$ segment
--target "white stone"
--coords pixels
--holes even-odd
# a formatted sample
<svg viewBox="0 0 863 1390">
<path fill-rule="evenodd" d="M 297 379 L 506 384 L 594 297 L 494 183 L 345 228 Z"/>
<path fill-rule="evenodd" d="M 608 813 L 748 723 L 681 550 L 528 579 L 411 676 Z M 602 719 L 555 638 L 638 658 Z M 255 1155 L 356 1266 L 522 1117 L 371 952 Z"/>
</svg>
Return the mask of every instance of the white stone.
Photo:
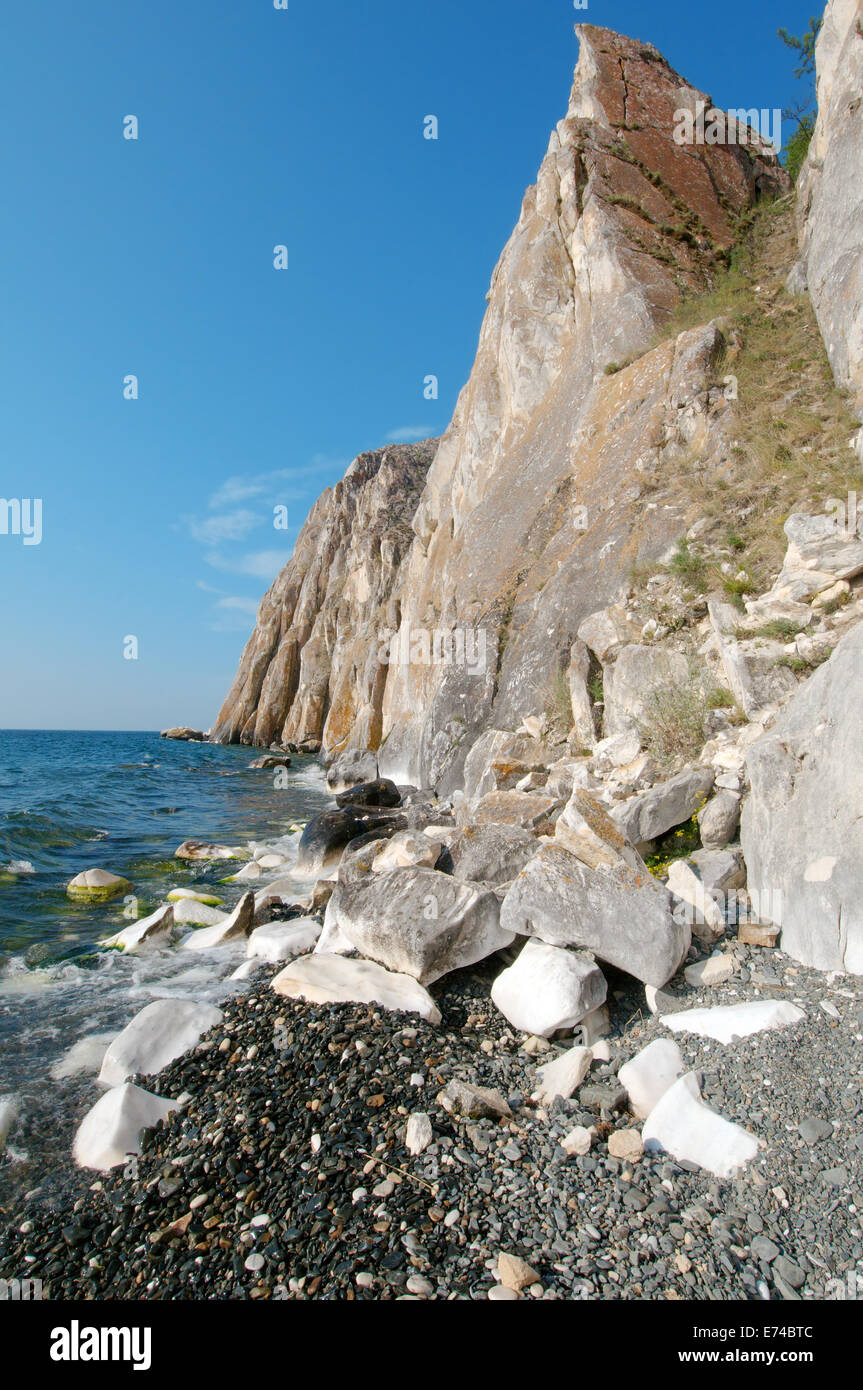
<svg viewBox="0 0 863 1390">
<path fill-rule="evenodd" d="M 717 986 L 732 978 L 735 972 L 735 962 L 729 954 L 717 954 L 686 967 L 684 974 L 688 984 L 694 988 L 704 988 Z"/>
<path fill-rule="evenodd" d="M 433 1142 L 433 1132 L 430 1117 L 425 1112 L 416 1112 L 409 1117 L 406 1128 L 405 1143 L 409 1153 L 413 1156 L 419 1156 Z"/>
<path fill-rule="evenodd" d="M 702 1102 L 696 1075 L 691 1072 L 684 1075 L 670 1087 L 652 1111 L 643 1128 L 642 1138 L 646 1151 L 664 1151 L 680 1162 L 690 1162 L 720 1178 L 729 1178 L 759 1154 L 759 1141 L 740 1126 L 727 1121 Z"/>
<path fill-rule="evenodd" d="M 160 908 L 144 919 L 134 922 L 114 935 L 104 940 L 102 944 L 108 947 L 122 950 L 128 953 L 134 953 L 146 945 L 164 944 L 171 939 L 174 933 L 175 907 L 169 904 Z"/>
<path fill-rule="evenodd" d="M 176 888 L 169 891 L 166 897 L 168 902 L 195 901 L 213 907 L 220 907 L 224 900 L 213 894 L 194 889 Z"/>
<path fill-rule="evenodd" d="M 194 898 L 176 902 L 174 909 L 174 919 L 177 925 L 208 927 L 219 925 L 227 921 L 229 914 L 209 905 L 204 904 Z"/>
<path fill-rule="evenodd" d="M 373 962 L 349 959 L 334 955 L 313 954 L 293 962 L 275 978 L 272 986 L 278 994 L 319 1003 L 344 1002 L 378 1003 L 385 1008 L 418 1014 L 433 1024 L 441 1022 L 441 1015 L 428 992 L 412 977 L 391 972 Z"/>
<path fill-rule="evenodd" d="M 88 1112 L 78 1128 L 73 1145 L 73 1155 L 79 1167 L 107 1171 L 125 1163 L 129 1155 L 140 1153 L 140 1135 L 142 1130 L 153 1127 L 157 1122 L 166 1118 L 176 1107 L 176 1102 L 169 1102 L 129 1083 L 110 1089 Z"/>
<path fill-rule="evenodd" d="M 741 1038 L 772 1029 L 792 1025 L 806 1018 L 803 1010 L 787 1001 L 763 1000 L 734 1005 L 685 1011 L 662 1016 L 664 1024 L 672 1030 L 690 1033 L 712 1038 L 724 1044 L 730 1043 L 735 1037 Z"/>
<path fill-rule="evenodd" d="M 442 843 L 422 833 L 407 831 L 395 834 L 387 843 L 385 848 L 377 854 L 372 863 L 372 872 L 381 873 L 392 869 L 414 867 L 424 867 L 433 869 L 441 853 Z"/>
<path fill-rule="evenodd" d="M 257 862 L 261 870 L 270 870 L 280 868 L 286 865 L 288 861 L 286 857 L 280 854 L 271 853 L 261 857 Z"/>
<path fill-rule="evenodd" d="M 521 1031 L 548 1038 L 557 1031 L 574 1027 L 605 1002 L 607 988 L 604 976 L 589 956 L 529 939 L 512 966 L 496 978 L 491 989 L 492 1001 L 508 1021 Z"/>
<path fill-rule="evenodd" d="M 68 883 L 66 891 L 68 896 L 89 901 L 106 901 L 118 895 L 132 890 L 132 884 L 125 878 L 102 869 L 97 868 L 80 872 Z"/>
<path fill-rule="evenodd" d="M 181 948 L 194 950 L 209 949 L 224 945 L 236 938 L 247 936 L 253 927 L 255 895 L 248 891 L 241 899 L 233 913 L 221 923 L 213 926 L 196 930 L 183 940 Z"/>
<path fill-rule="evenodd" d="M 304 955 L 314 950 L 321 932 L 321 926 L 315 919 L 306 917 L 284 922 L 269 923 L 255 929 L 248 938 L 247 953 L 248 957 L 260 957 L 265 961 L 274 963 Z"/>
<path fill-rule="evenodd" d="M 235 882 L 243 882 L 259 880 L 262 877 L 263 871 L 259 862 L 252 860 L 231 877 L 230 881 Z"/>
<path fill-rule="evenodd" d="M 99 1078 L 102 1084 L 117 1087 L 133 1075 L 156 1075 L 172 1061 L 190 1051 L 207 1031 L 220 1022 L 223 1016 L 219 1008 L 189 1000 L 169 998 L 155 1001 L 143 1008 L 109 1046 L 103 1060 Z"/>
<path fill-rule="evenodd" d="M 669 1039 L 658 1039 L 648 1045 L 618 1071 L 618 1079 L 627 1091 L 632 1111 L 639 1118 L 646 1119 L 668 1090 L 683 1073 L 684 1065 L 682 1054 L 676 1043 Z"/>
<path fill-rule="evenodd" d="M 531 1097 L 542 1104 L 549 1104 L 557 1097 L 569 1099 L 584 1079 L 590 1068 L 593 1058 L 592 1049 L 575 1046 L 551 1062 L 537 1068 L 538 1085 Z"/>
<path fill-rule="evenodd" d="M 589 1153 L 595 1132 L 594 1127 L 586 1128 L 582 1126 L 575 1126 L 560 1143 L 569 1156 L 584 1156 Z"/>
</svg>

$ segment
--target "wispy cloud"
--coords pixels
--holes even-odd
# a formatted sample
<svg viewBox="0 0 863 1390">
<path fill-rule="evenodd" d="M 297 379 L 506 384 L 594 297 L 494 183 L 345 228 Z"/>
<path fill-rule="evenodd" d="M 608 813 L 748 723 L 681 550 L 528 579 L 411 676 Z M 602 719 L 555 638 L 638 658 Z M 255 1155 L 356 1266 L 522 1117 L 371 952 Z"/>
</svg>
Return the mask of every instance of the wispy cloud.
<svg viewBox="0 0 863 1390">
<path fill-rule="evenodd" d="M 248 598 L 237 596 L 229 596 L 220 599 L 216 604 L 216 608 L 234 610 L 245 613 L 256 615 L 259 607 L 259 601 L 253 598 Z"/>
<path fill-rule="evenodd" d="M 234 573 L 247 575 L 266 580 L 272 580 L 288 562 L 291 552 L 283 550 L 265 550 L 234 557 L 226 556 L 220 552 L 210 552 L 205 557 L 206 563 L 217 569 Z"/>
<path fill-rule="evenodd" d="M 194 539 L 206 545 L 214 545 L 229 541 L 241 541 L 246 539 L 254 529 L 262 524 L 264 517 L 259 513 L 240 509 L 233 512 L 215 515 L 202 520 L 189 518 L 189 531 Z"/>
<path fill-rule="evenodd" d="M 418 426 L 406 426 L 389 432 L 386 436 L 386 442 L 400 443 L 418 441 L 433 437 L 433 433 L 426 424 Z"/>
</svg>

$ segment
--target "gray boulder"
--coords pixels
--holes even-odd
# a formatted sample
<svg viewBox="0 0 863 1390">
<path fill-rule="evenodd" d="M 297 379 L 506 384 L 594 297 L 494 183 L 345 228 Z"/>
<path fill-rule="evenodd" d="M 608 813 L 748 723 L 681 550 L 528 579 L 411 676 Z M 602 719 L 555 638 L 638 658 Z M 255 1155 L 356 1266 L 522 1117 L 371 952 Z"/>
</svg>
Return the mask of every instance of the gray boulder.
<svg viewBox="0 0 863 1390">
<path fill-rule="evenodd" d="M 503 931 L 539 938 L 550 945 L 579 947 L 650 985 L 660 988 L 675 974 L 689 950 L 691 935 L 688 927 L 673 920 L 673 900 L 667 889 L 645 870 L 636 870 L 625 862 L 589 868 L 563 848 L 545 845 L 517 878 L 505 898 L 500 912 Z"/>
<path fill-rule="evenodd" d="M 676 826 L 683 824 L 705 805 L 706 800 L 714 785 L 714 773 L 710 769 L 696 767 L 685 770 L 669 780 L 623 801 L 613 808 L 611 814 L 623 836 L 635 845 L 653 840 Z"/>
<path fill-rule="evenodd" d="M 510 883 L 536 853 L 537 843 L 533 835 L 519 827 L 496 824 L 483 825 L 468 825 L 457 832 L 443 853 L 437 867 L 464 882 Z"/>
<path fill-rule="evenodd" d="M 354 877 L 348 882 L 340 880 L 327 907 L 326 928 L 348 942 L 364 956 L 397 973 L 408 975 L 427 985 L 450 972 L 476 963 L 513 942 L 514 932 L 501 929 L 499 900 L 493 893 L 456 880 L 446 874 L 427 868 L 401 868 L 387 872 Z"/>
<path fill-rule="evenodd" d="M 631 644 L 623 647 L 613 664 L 606 668 L 604 679 L 604 732 L 606 737 L 640 731 L 641 726 L 649 721 L 651 713 L 651 698 L 656 692 L 686 686 L 690 678 L 689 663 L 681 653 L 647 645 Z"/>
<path fill-rule="evenodd" d="M 405 820 L 396 813 L 382 809 L 355 807 L 350 806 L 334 811 L 323 812 L 308 822 L 300 839 L 296 868 L 298 873 L 309 877 L 337 865 L 346 846 L 360 836 L 375 832 L 379 835 L 392 834 L 407 827 Z"/>
<path fill-rule="evenodd" d="M 812 676 L 788 704 L 771 729 L 748 750 L 747 762 L 752 791 L 743 809 L 741 840 L 748 873 L 748 889 L 761 919 L 782 927 L 781 946 L 792 957 L 813 968 L 863 974 L 863 725 L 858 715 L 863 699 L 863 628 L 861 624 L 843 638 L 832 657 Z"/>
<path fill-rule="evenodd" d="M 721 850 L 735 838 L 739 826 L 741 814 L 741 798 L 737 793 L 721 788 L 706 804 L 698 814 L 698 821 L 703 848 L 711 850 Z"/>
<path fill-rule="evenodd" d="M 327 773 L 327 786 L 332 793 L 339 793 L 347 791 L 354 787 L 375 781 L 378 777 L 378 760 L 376 754 L 368 750 L 354 749 L 339 756 L 331 764 Z"/>
</svg>

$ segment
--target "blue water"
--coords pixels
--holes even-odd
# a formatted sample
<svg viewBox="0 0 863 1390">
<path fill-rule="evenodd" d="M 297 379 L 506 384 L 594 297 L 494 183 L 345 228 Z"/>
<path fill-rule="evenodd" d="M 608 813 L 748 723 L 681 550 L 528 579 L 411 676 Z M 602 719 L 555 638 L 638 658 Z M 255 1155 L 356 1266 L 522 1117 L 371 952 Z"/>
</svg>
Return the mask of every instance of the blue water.
<svg viewBox="0 0 863 1390">
<path fill-rule="evenodd" d="M 174 994 L 218 1001 L 229 987 L 224 983 L 243 955 L 242 946 L 192 954 L 165 948 L 130 957 L 102 948 L 99 941 L 128 924 L 128 911 L 144 916 L 156 908 L 172 887 L 208 886 L 231 908 L 242 887 L 219 882 L 245 861 L 186 864 L 172 856 L 183 839 L 211 840 L 230 845 L 283 842 L 289 827 L 331 804 L 315 760 L 295 756 L 286 787 L 276 787 L 273 772 L 250 771 L 251 749 L 164 741 L 156 733 L 0 731 L 0 1098 L 12 1096 L 18 1115 L 0 1164 L 0 1187 L 14 1165 L 35 1186 L 54 1145 L 52 1116 L 79 1112 L 99 1096 L 92 1077 L 54 1079 L 50 1072 L 72 1045 L 88 1035 L 116 1032 L 149 1000 Z M 132 881 L 136 901 L 89 906 L 72 902 L 64 892 L 69 879 L 83 870 L 101 866 Z"/>
</svg>

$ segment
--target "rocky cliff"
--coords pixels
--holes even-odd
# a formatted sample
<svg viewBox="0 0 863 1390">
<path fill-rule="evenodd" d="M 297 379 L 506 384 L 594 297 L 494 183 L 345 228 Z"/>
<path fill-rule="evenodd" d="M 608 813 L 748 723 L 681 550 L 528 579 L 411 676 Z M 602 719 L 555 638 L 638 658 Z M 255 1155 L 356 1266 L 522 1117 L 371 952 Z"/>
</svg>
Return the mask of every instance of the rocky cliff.
<svg viewBox="0 0 863 1390">
<path fill-rule="evenodd" d="M 399 779 L 450 788 L 458 784 L 466 754 L 481 730 L 493 724 L 507 726 L 535 710 L 569 666 L 578 625 L 591 611 L 621 595 L 629 569 L 656 560 L 687 526 L 687 506 L 654 495 L 669 463 L 697 449 L 708 478 L 728 463 L 730 418 L 715 371 L 725 345 L 717 328 L 705 327 L 652 347 L 656 332 L 683 298 L 704 289 L 724 266 L 747 213 L 762 195 L 782 192 L 786 182 L 773 154 L 752 131 L 724 145 L 680 144 L 673 138 L 680 112 L 710 101 L 672 70 L 654 47 L 592 26 L 579 26 L 580 53 L 568 111 L 553 133 L 536 183 L 525 196 L 517 226 L 493 275 L 475 366 L 421 489 L 416 477 L 398 500 L 398 537 L 375 568 L 372 540 L 351 534 L 357 465 L 314 509 L 290 565 L 268 593 L 234 685 L 217 721 L 215 738 L 254 742 L 320 740 L 327 756 L 350 746 L 378 748 L 382 768 Z M 385 643 L 394 632 L 395 659 L 386 659 Z M 401 528 L 411 520 L 410 545 Z"/>
<path fill-rule="evenodd" d="M 858 417 L 863 421 L 863 0 L 829 0 L 816 48 L 818 116 L 808 156 L 800 177 L 798 211 L 803 270 L 836 379 L 850 390 Z M 863 430 L 857 440 L 858 452 L 863 459 Z"/>
<path fill-rule="evenodd" d="M 316 749 L 322 741 L 330 752 L 342 749 L 351 735 L 354 745 L 376 747 L 381 739 L 380 714 L 385 667 L 377 660 L 378 634 L 393 616 L 389 607 L 401 564 L 413 538 L 410 526 L 436 446 L 432 443 L 396 446 L 362 455 L 355 460 L 342 481 L 320 497 L 301 531 L 291 560 L 264 597 L 254 631 L 244 651 L 237 675 L 210 736 L 213 741 L 269 745 L 272 741 L 306 743 Z"/>
</svg>

